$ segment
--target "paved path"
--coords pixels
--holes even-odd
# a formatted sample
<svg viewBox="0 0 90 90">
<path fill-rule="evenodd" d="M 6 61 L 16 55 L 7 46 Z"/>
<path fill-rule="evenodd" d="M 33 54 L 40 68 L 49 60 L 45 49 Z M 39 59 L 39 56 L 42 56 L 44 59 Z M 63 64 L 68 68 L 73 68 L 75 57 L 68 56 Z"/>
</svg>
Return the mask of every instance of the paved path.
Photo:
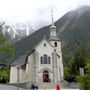
<svg viewBox="0 0 90 90">
<path fill-rule="evenodd" d="M 18 88 L 13 86 L 0 84 L 0 90 L 31 90 L 29 89 L 21 89 L 23 88 L 16 89 Z M 80 90 L 78 89 L 60 89 L 63 90 Z M 47 90 L 45 89 L 40 89 L 43 90 Z M 52 89 L 50 89 L 48 90 L 52 90 Z M 56 90 L 54 88 L 53 90 Z"/>
<path fill-rule="evenodd" d="M 0 90 L 27 90 L 25 89 L 20 89 L 22 88 L 17 89 L 17 87 L 12 86 L 8 85 L 4 85 L 0 84 Z"/>
</svg>

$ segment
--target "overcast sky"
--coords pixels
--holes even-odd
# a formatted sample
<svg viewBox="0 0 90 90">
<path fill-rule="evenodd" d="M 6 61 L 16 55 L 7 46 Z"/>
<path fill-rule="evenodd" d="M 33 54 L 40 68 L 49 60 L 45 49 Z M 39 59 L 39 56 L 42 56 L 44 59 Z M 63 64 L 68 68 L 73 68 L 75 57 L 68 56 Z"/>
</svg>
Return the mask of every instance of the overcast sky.
<svg viewBox="0 0 90 90">
<path fill-rule="evenodd" d="M 53 9 L 54 17 L 55 22 L 58 19 L 64 14 L 69 11 L 73 9 L 75 9 L 79 6 L 84 5 L 90 5 L 90 0 L 0 0 L 0 19 L 5 21 L 5 20 L 9 22 L 9 23 L 18 22 L 30 22 L 34 23 L 39 21 L 42 20 L 43 20 L 50 23 L 51 21 L 50 22 L 51 18 L 51 9 Z"/>
</svg>

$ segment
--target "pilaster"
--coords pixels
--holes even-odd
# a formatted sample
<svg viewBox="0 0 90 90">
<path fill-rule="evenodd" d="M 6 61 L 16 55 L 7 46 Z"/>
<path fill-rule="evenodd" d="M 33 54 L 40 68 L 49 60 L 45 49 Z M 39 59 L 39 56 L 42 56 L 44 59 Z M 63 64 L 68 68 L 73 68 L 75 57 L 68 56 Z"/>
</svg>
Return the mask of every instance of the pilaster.
<svg viewBox="0 0 90 90">
<path fill-rule="evenodd" d="M 35 72 L 35 81 L 37 84 L 38 80 L 38 59 L 39 61 L 38 56 L 38 52 L 35 52 L 35 66 L 34 64 Z"/>
</svg>

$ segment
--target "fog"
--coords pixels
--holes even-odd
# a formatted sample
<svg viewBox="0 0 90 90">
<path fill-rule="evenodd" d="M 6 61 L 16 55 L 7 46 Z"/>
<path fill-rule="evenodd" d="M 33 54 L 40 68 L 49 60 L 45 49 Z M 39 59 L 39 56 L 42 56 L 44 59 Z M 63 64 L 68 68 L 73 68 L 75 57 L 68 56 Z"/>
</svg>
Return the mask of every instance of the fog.
<svg viewBox="0 0 90 90">
<path fill-rule="evenodd" d="M 34 24 L 34 25 L 44 21 L 46 23 L 51 23 L 51 9 L 53 9 L 54 19 L 55 22 L 57 20 L 66 13 L 71 10 L 77 9 L 79 7 L 83 5 L 90 5 L 90 0 L 0 0 L 0 19 L 1 21 L 5 21 L 11 24 L 19 22 L 25 23 L 25 22 Z"/>
</svg>

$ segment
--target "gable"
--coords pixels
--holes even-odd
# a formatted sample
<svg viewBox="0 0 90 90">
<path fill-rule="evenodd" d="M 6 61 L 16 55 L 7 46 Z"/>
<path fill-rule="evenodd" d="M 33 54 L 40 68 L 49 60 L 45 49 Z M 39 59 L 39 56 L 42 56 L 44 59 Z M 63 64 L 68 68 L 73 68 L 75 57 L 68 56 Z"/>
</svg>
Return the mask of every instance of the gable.
<svg viewBox="0 0 90 90">
<path fill-rule="evenodd" d="M 46 40 L 44 39 L 35 47 L 35 51 L 39 52 L 41 54 L 46 53 L 49 52 L 47 53 L 52 53 L 54 51 L 54 47 Z"/>
</svg>

